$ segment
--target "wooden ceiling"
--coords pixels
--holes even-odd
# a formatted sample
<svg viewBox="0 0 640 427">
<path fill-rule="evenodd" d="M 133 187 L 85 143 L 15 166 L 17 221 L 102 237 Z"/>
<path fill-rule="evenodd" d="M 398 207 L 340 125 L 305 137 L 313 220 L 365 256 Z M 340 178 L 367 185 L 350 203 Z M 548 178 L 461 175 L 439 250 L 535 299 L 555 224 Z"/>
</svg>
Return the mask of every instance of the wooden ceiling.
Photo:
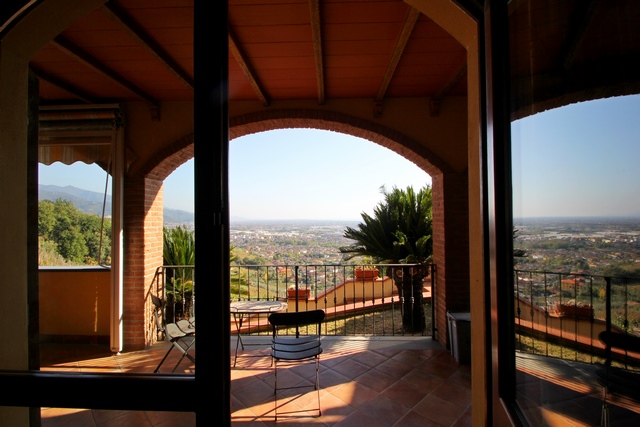
<svg viewBox="0 0 640 427">
<path fill-rule="evenodd" d="M 465 96 L 467 92 L 466 50 L 443 29 L 401 0 L 229 0 L 229 101 L 247 101 L 270 107 L 279 100 L 303 100 L 316 105 L 335 99 L 358 98 L 371 99 L 375 106 L 390 98 L 428 97 L 436 101 L 448 96 Z M 166 101 L 189 101 L 193 99 L 193 0 L 112 0 L 72 24 L 40 51 L 30 63 L 41 80 L 40 96 L 42 105 L 117 102 L 141 100 L 153 106 Z M 595 97 L 606 86 L 605 95 L 640 91 L 640 34 L 635 23 L 640 22 L 640 0 L 511 0 L 508 7 L 511 18 L 512 107 L 515 118 L 566 103 Z M 461 3 L 481 11 L 480 0 L 457 0 Z"/>
<path fill-rule="evenodd" d="M 320 105 L 331 99 L 352 98 L 368 98 L 378 102 L 394 97 L 440 97 L 466 94 L 466 52 L 460 44 L 431 20 L 400 0 L 229 0 L 229 95 L 231 101 L 254 101 L 267 107 L 277 100 L 312 100 Z M 31 62 L 32 68 L 41 81 L 40 95 L 42 104 L 95 103 L 141 100 L 155 106 L 164 101 L 188 101 L 193 99 L 193 0 L 112 0 L 72 24 L 36 55 Z"/>
</svg>

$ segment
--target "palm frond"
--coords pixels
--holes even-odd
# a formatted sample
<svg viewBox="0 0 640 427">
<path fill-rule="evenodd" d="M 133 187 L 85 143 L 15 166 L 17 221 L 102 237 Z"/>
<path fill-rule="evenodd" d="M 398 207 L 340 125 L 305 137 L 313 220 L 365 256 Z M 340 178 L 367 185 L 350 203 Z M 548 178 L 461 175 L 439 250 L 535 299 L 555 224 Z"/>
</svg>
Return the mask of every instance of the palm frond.
<svg viewBox="0 0 640 427">
<path fill-rule="evenodd" d="M 350 245 L 339 248 L 345 260 L 358 256 L 370 257 L 377 263 L 422 262 L 430 261 L 432 253 L 432 244 L 431 189 L 428 185 L 416 193 L 412 187 L 402 190 L 395 187 L 390 191 L 386 191 L 384 186 L 380 188 L 385 198 L 374 207 L 373 215 L 362 213 L 362 220 L 356 228 L 346 227 L 343 236 L 355 242 Z"/>
</svg>

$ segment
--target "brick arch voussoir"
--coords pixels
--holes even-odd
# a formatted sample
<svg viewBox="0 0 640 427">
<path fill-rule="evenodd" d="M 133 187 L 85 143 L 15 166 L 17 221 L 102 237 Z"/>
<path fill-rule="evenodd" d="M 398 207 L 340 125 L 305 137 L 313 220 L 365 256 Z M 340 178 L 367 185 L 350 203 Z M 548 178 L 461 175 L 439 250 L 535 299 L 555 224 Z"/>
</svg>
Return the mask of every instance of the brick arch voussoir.
<svg viewBox="0 0 640 427">
<path fill-rule="evenodd" d="M 174 171 L 180 166 L 193 158 L 194 152 L 194 133 L 184 136 L 158 152 L 151 158 L 147 162 L 138 172 L 139 175 L 148 178 L 163 181 Z"/>
<path fill-rule="evenodd" d="M 230 119 L 230 140 L 246 135 L 273 130 L 292 128 L 306 128 L 338 132 L 367 140 L 390 149 L 415 164 L 431 176 L 453 171 L 449 165 L 423 145 L 401 133 L 387 127 L 371 121 L 339 112 L 309 109 L 305 110 L 288 110 L 282 109 L 257 112 L 234 117 Z"/>
<path fill-rule="evenodd" d="M 242 136 L 279 129 L 302 128 L 324 130 L 338 132 L 367 140 L 392 150 L 415 164 L 432 177 L 444 173 L 453 172 L 449 165 L 423 145 L 401 133 L 387 127 L 371 121 L 342 113 L 319 110 L 270 110 L 266 112 L 251 113 L 230 118 L 230 136 L 231 140 Z M 142 176 L 162 181 L 180 166 L 193 157 L 193 146 L 194 134 L 188 134 L 156 153 L 138 173 Z"/>
</svg>

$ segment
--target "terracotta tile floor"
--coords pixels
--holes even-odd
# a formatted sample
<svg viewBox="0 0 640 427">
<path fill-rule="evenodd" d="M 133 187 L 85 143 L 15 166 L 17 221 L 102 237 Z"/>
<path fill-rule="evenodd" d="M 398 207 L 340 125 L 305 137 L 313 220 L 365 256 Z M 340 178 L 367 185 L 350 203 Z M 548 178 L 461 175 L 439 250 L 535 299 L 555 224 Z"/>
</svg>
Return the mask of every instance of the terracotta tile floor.
<svg viewBox="0 0 640 427">
<path fill-rule="evenodd" d="M 437 343 L 428 338 L 406 338 L 402 337 L 366 338 L 324 337 L 320 373 L 320 402 L 322 413 L 318 418 L 311 409 L 317 408 L 317 393 L 311 388 L 294 391 L 295 395 L 279 394 L 278 425 L 359 426 L 471 426 L 471 397 L 470 368 L 456 363 L 454 358 Z M 255 426 L 274 425 L 273 374 L 266 346 L 247 346 L 240 352 L 236 367 L 232 369 L 232 424 Z M 102 347 L 86 345 L 48 344 L 42 346 L 42 369 L 115 372 L 153 372 L 166 350 L 166 343 L 161 343 L 147 350 L 113 355 Z M 179 426 L 186 427 L 195 425 L 195 414 L 156 412 L 77 410 L 54 408 L 42 408 L 42 427 L 72 426 L 77 427 Z M 313 366 L 293 367 L 280 371 L 278 381 L 282 384 L 297 384 L 313 378 Z M 186 358 L 180 365 L 176 372 L 192 372 L 193 366 Z M 267 337 L 243 337 L 245 344 L 264 343 Z M 160 371 L 170 371 L 173 364 L 168 360 Z M 232 363 L 236 341 L 232 336 Z"/>
<path fill-rule="evenodd" d="M 320 398 L 322 413 L 320 417 L 312 416 L 317 405 L 317 393 L 311 389 L 300 389 L 295 396 L 279 395 L 278 425 L 359 426 L 374 427 L 399 426 L 404 427 L 471 426 L 471 392 L 470 367 L 457 364 L 450 353 L 429 338 L 381 337 L 369 338 L 347 337 L 324 337 L 320 373 Z M 599 425 L 602 405 L 602 390 L 595 380 L 593 366 L 544 357 L 519 354 L 516 358 L 517 369 L 517 400 L 532 426 L 574 427 Z M 231 369 L 232 424 L 240 426 L 274 426 L 273 374 L 265 343 L 269 337 L 243 337 L 245 344 L 258 344 L 240 352 L 236 367 Z M 45 344 L 41 348 L 43 369 L 50 369 L 90 372 L 152 372 L 166 352 L 166 343 L 160 343 L 146 350 L 113 355 L 104 347 L 87 345 Z M 77 427 L 96 427 L 195 426 L 195 415 L 182 413 L 81 410 L 42 408 L 42 427 L 72 426 Z M 612 426 L 640 426 L 640 409 L 637 403 L 612 396 L 609 406 Z M 308 367 L 287 368 L 279 377 L 279 382 L 295 385 L 313 379 L 314 371 Z M 178 367 L 177 372 L 193 373 L 194 365 L 185 359 Z M 180 354 L 174 353 L 160 371 L 169 372 Z M 236 340 L 232 336 L 231 349 L 232 363 Z"/>
<path fill-rule="evenodd" d="M 530 425 L 537 426 L 580 427 L 600 426 L 603 403 L 603 390 L 597 381 L 594 365 L 520 353 L 516 357 L 517 374 L 516 391 L 517 401 Z M 632 427 L 640 426 L 640 403 L 621 396 L 610 394 L 608 398 L 609 425 L 619 427 L 627 426 Z"/>
</svg>

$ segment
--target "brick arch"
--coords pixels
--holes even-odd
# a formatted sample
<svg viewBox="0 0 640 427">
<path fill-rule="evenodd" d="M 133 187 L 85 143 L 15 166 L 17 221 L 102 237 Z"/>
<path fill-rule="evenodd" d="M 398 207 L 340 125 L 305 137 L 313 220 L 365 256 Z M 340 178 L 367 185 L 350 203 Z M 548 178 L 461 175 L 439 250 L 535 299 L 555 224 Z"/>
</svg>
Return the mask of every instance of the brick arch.
<svg viewBox="0 0 640 427">
<path fill-rule="evenodd" d="M 426 147 L 394 130 L 370 121 L 341 113 L 319 110 L 299 110 L 271 110 L 234 117 L 230 119 L 230 139 L 266 131 L 293 128 L 303 128 L 332 131 L 359 137 L 390 149 L 415 164 L 431 176 L 433 193 L 433 259 L 436 266 L 435 324 L 436 328 L 434 338 L 447 347 L 447 323 L 446 311 L 468 311 L 470 306 L 469 271 L 469 227 L 468 182 L 467 171 L 457 172 Z M 150 182 L 161 182 L 181 165 L 193 157 L 193 133 L 183 137 L 154 157 L 147 165 L 145 178 L 153 178 Z"/>
<path fill-rule="evenodd" d="M 276 129 L 303 128 L 332 131 L 364 139 L 387 148 L 415 164 L 431 176 L 452 171 L 449 165 L 423 145 L 399 132 L 369 120 L 338 112 L 308 109 L 296 109 L 295 111 L 289 110 L 271 110 L 234 117 L 230 120 L 230 139 L 247 135 Z"/>
<path fill-rule="evenodd" d="M 140 168 L 137 174 L 141 177 L 163 181 L 174 171 L 183 164 L 192 158 L 194 154 L 194 134 L 188 134 L 179 139 L 150 158 L 144 166 Z"/>
<path fill-rule="evenodd" d="M 342 113 L 321 110 L 303 109 L 294 110 L 271 110 L 264 112 L 252 113 L 230 118 L 230 140 L 246 135 L 281 129 L 311 129 L 332 131 L 361 138 L 385 147 L 400 155 L 415 164 L 432 177 L 445 173 L 454 172 L 449 165 L 423 145 L 397 131 L 371 121 Z M 193 145 L 194 135 L 189 133 L 155 155 L 139 171 L 139 175 L 162 181 L 180 166 L 193 157 L 194 150 Z"/>
</svg>

